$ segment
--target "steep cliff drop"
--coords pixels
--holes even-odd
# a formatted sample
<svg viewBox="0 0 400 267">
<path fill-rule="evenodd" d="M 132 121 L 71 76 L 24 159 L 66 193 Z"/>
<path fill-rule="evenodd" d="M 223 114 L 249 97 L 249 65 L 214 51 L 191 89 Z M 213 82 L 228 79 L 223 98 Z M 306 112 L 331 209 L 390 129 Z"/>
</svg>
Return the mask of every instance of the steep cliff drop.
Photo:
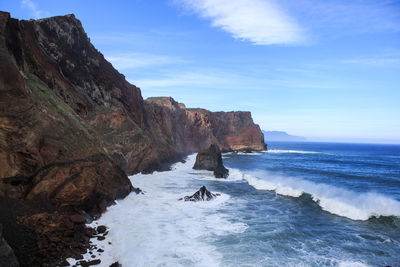
<svg viewBox="0 0 400 267">
<path fill-rule="evenodd" d="M 140 89 L 126 81 L 124 76 L 117 71 L 91 43 L 80 22 L 72 15 L 25 21 L 11 18 L 9 13 L 0 11 L 0 221 L 4 228 L 3 237 L 14 250 L 19 262 L 23 266 L 53 265 L 62 264 L 66 257 L 78 257 L 89 245 L 88 241 L 93 232 L 85 223 L 98 216 L 116 199 L 125 197 L 134 189 L 126 175 L 157 170 L 166 163 L 175 161 L 186 155 L 203 149 L 215 142 L 223 151 L 240 150 L 264 150 L 265 146 L 260 128 L 252 122 L 250 112 L 211 112 L 201 109 L 189 109 L 170 98 L 151 98 L 144 101 Z"/>
</svg>

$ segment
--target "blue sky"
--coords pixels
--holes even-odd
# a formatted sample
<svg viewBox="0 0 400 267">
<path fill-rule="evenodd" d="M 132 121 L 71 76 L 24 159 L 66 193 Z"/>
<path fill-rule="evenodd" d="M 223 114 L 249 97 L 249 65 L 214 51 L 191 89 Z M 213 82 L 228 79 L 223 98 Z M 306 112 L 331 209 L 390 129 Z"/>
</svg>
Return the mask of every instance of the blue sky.
<svg viewBox="0 0 400 267">
<path fill-rule="evenodd" d="M 400 142 L 400 1 L 368 0 L 171 0 L 89 1 L 1 0 L 0 9 L 11 12 L 13 17 L 21 19 L 37 18 L 74 13 L 81 21 L 93 43 L 129 81 L 141 88 L 143 96 L 171 96 L 188 107 L 203 107 L 214 111 L 247 110 L 252 112 L 254 120 L 265 130 L 282 130 L 314 140 L 377 142 Z"/>
</svg>

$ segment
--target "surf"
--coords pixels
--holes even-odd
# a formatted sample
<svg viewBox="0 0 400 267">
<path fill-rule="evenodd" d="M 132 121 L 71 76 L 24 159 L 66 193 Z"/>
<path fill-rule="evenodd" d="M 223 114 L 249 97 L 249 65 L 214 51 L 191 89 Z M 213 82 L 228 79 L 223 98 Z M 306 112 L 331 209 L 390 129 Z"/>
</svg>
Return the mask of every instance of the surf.
<svg viewBox="0 0 400 267">
<path fill-rule="evenodd" d="M 188 157 L 186 163 L 178 163 L 173 166 L 171 171 L 163 172 L 155 172 L 151 174 L 138 174 L 130 177 L 132 184 L 142 190 L 144 194 L 131 194 L 126 198 L 111 206 L 93 226 L 106 225 L 110 230 L 106 242 L 93 241 L 106 252 L 102 258 L 102 264 L 110 264 L 118 260 L 124 266 L 219 266 L 222 256 L 217 250 L 215 246 L 207 240 L 212 236 L 221 236 L 229 234 L 235 234 L 243 232 L 247 229 L 247 225 L 239 222 L 233 223 L 228 215 L 218 212 L 225 205 L 232 202 L 229 195 L 216 191 L 212 191 L 221 194 L 215 200 L 200 202 L 186 202 L 177 200 L 186 195 L 190 195 L 199 189 L 196 183 L 198 176 L 208 176 L 209 172 L 199 172 L 191 170 L 195 159 L 195 154 Z M 90 259 L 90 255 L 84 255 Z"/>
<path fill-rule="evenodd" d="M 335 186 L 321 183 L 316 183 L 298 178 L 272 174 L 266 171 L 252 171 L 248 173 L 242 173 L 242 177 L 251 186 L 258 190 L 266 190 L 273 191 L 280 195 L 298 198 L 305 193 L 310 195 L 315 202 L 321 207 L 321 209 L 333 214 L 355 220 L 360 220 L 364 221 L 370 219 L 371 217 L 390 216 L 400 217 L 400 202 L 391 198 L 375 192 L 355 192 L 344 188 L 340 188 Z"/>
</svg>

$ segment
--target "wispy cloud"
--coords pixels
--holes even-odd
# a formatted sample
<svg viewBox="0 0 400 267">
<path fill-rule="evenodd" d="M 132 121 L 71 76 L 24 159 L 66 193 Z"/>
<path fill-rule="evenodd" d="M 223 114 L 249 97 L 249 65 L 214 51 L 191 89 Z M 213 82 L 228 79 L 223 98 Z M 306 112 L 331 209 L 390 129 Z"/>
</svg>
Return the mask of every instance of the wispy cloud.
<svg viewBox="0 0 400 267">
<path fill-rule="evenodd" d="M 219 28 L 231 34 L 235 38 L 242 40 L 246 40 L 258 45 L 287 44 L 295 44 L 304 43 L 306 39 L 303 28 L 297 24 L 294 19 L 287 14 L 276 4 L 270 0 L 179 0 L 175 0 L 175 2 L 182 5 L 186 8 L 193 11 L 202 17 L 211 20 L 212 26 Z"/>
<path fill-rule="evenodd" d="M 366 66 L 381 67 L 396 67 L 400 66 L 400 53 L 398 52 L 394 52 L 392 53 L 384 54 L 371 56 L 367 57 L 363 57 L 344 59 L 339 62 L 343 64 L 360 65 Z"/>
<path fill-rule="evenodd" d="M 36 19 L 41 18 L 44 14 L 46 12 L 42 12 L 44 11 L 38 9 L 37 4 L 31 0 L 21 0 L 21 4 L 22 8 L 25 8 L 30 9 L 32 13 L 34 18 Z"/>
<path fill-rule="evenodd" d="M 350 59 L 342 60 L 341 63 L 348 64 L 352 64 L 370 66 L 377 66 L 382 67 L 395 66 L 400 65 L 400 58 L 357 58 L 353 59 Z"/>
<path fill-rule="evenodd" d="M 228 88 L 234 89 L 232 87 L 233 81 L 237 81 L 238 77 L 230 73 L 222 72 L 215 70 L 212 71 L 208 70 L 196 70 L 198 71 L 174 72 L 168 72 L 158 78 L 144 79 L 137 79 L 131 82 L 137 85 L 142 88 L 154 89 L 155 88 L 166 88 L 168 89 L 180 87 L 201 88 L 209 88 L 211 87 L 223 89 Z"/>
<path fill-rule="evenodd" d="M 158 55 L 143 53 L 131 53 L 127 54 L 119 54 L 108 56 L 105 58 L 112 63 L 115 68 L 119 70 L 123 70 L 141 68 L 157 66 L 163 65 L 174 64 L 182 64 L 186 62 L 184 60 L 177 57 L 174 57 L 162 55 Z"/>
<path fill-rule="evenodd" d="M 243 73 L 226 70 L 205 68 L 191 69 L 185 71 L 180 68 L 174 70 L 159 72 L 154 78 L 154 74 L 151 78 L 144 77 L 138 78 L 127 76 L 130 82 L 149 92 L 150 91 L 170 90 L 171 92 L 176 90 L 180 93 L 184 90 L 190 90 L 206 92 L 206 91 L 215 93 L 222 92 L 226 94 L 234 93 L 241 93 L 245 91 L 250 92 L 257 93 L 276 90 L 283 91 L 293 91 L 306 89 L 311 90 L 340 89 L 341 87 L 336 84 L 329 84 L 311 79 L 301 80 L 303 79 L 289 79 L 282 77 L 268 77 L 267 74 L 259 76 L 252 76 L 247 73 Z"/>
<path fill-rule="evenodd" d="M 394 32 L 400 31 L 400 9 L 398 0 L 351 0 L 353 1 L 341 0 L 321 1 L 319 0 L 281 0 L 280 4 L 290 11 L 294 11 L 302 24 L 307 26 L 310 31 L 321 33 L 335 34 L 335 35 L 368 33 L 389 31 Z"/>
</svg>

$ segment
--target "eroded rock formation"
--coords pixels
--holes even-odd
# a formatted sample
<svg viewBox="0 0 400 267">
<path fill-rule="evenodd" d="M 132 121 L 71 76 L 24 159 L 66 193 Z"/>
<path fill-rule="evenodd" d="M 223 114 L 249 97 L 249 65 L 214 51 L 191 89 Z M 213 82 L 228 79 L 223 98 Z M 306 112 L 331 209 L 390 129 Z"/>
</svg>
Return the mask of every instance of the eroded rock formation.
<svg viewBox="0 0 400 267">
<path fill-rule="evenodd" d="M 193 167 L 193 169 L 202 170 L 206 170 L 213 171 L 215 177 L 218 178 L 227 178 L 229 174 L 229 171 L 223 165 L 221 152 L 218 146 L 214 144 L 213 143 L 210 147 L 201 151 L 197 154 L 195 163 Z"/>
</svg>

